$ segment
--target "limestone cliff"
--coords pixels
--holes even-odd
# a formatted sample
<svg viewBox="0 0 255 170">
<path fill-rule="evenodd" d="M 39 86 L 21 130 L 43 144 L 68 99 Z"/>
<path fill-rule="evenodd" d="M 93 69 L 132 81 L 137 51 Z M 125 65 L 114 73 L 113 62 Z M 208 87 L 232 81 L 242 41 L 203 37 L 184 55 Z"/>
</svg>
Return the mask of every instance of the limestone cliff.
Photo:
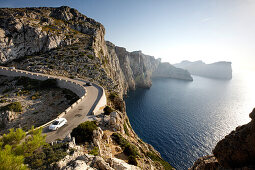
<svg viewBox="0 0 255 170">
<path fill-rule="evenodd" d="M 196 161 L 191 169 L 192 170 L 222 169 L 223 170 L 228 169 L 251 170 L 255 168 L 255 151 L 254 147 L 255 141 L 255 107 L 249 116 L 252 120 L 248 124 L 238 127 L 223 139 L 217 143 L 216 147 L 213 150 L 213 155 L 208 156 L 200 158 Z"/>
<path fill-rule="evenodd" d="M 134 89 L 137 87 L 149 88 L 152 84 L 151 78 L 155 77 L 172 78 L 187 80 L 193 80 L 188 71 L 181 69 L 176 68 L 170 64 L 168 63 L 163 63 L 162 64 L 161 59 L 156 59 L 152 56 L 146 55 L 144 54 L 140 51 L 128 52 L 125 48 L 121 47 L 115 46 L 115 51 L 118 57 L 122 71 L 123 71 L 126 80 L 130 89 Z"/>
<path fill-rule="evenodd" d="M 227 62 L 221 61 L 223 62 L 218 62 L 210 64 L 205 64 L 204 62 L 200 61 L 191 62 L 189 61 L 181 61 L 183 62 L 173 65 L 176 66 L 176 67 L 188 70 L 191 74 L 205 77 L 221 79 L 232 79 L 232 71 L 231 62 Z"/>
</svg>

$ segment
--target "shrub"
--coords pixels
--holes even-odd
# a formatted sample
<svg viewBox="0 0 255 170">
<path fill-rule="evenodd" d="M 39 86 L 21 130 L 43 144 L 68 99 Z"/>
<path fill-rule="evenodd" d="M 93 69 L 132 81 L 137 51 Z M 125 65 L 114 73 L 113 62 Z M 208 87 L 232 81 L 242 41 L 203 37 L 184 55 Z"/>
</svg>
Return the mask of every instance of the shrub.
<svg viewBox="0 0 255 170">
<path fill-rule="evenodd" d="M 93 134 L 93 130 L 96 130 L 97 128 L 96 122 L 94 121 L 87 121 L 83 123 L 82 123 L 72 130 L 71 135 L 73 138 L 74 136 L 77 143 L 91 142 L 92 140 Z"/>
<path fill-rule="evenodd" d="M 6 103 L 8 101 L 6 99 L 2 99 L 1 98 L 0 103 Z"/>
<path fill-rule="evenodd" d="M 156 161 L 160 163 L 161 163 L 161 164 L 164 168 L 166 170 L 173 169 L 173 167 L 167 162 L 157 155 L 156 153 L 152 152 L 148 152 L 147 151 L 146 156 L 150 158 L 151 160 Z"/>
<path fill-rule="evenodd" d="M 38 92 L 35 93 L 35 94 L 31 96 L 31 99 L 34 100 L 38 99 L 40 96 Z"/>
<path fill-rule="evenodd" d="M 105 115 L 110 115 L 110 113 L 114 111 L 110 106 L 106 106 L 103 110 Z"/>
<path fill-rule="evenodd" d="M 137 156 L 138 154 L 137 148 L 133 145 L 131 144 L 127 144 L 129 145 L 126 145 L 124 149 L 124 153 L 129 156 Z"/>
<path fill-rule="evenodd" d="M 86 56 L 92 60 L 94 59 L 94 56 L 92 55 L 88 55 Z"/>
<path fill-rule="evenodd" d="M 125 134 L 129 136 L 129 132 L 127 127 L 125 122 L 123 126 L 124 126 L 124 128 Z"/>
<path fill-rule="evenodd" d="M 95 147 L 88 153 L 95 156 L 99 155 L 99 148 L 97 147 Z"/>
<path fill-rule="evenodd" d="M 17 112 L 22 112 L 22 106 L 20 102 L 13 102 L 15 103 L 11 103 L 7 105 L 0 108 L 0 111 L 6 111 L 7 110 Z"/>
<path fill-rule="evenodd" d="M 131 156 L 128 157 L 128 162 L 129 164 L 137 166 L 138 163 L 137 162 L 136 157 L 131 155 Z"/>
<path fill-rule="evenodd" d="M 129 143 L 125 138 L 120 135 L 122 134 L 117 133 L 113 133 L 112 136 L 113 140 L 119 145 L 120 145 L 122 149 L 123 149 L 125 154 L 128 156 L 133 156 L 135 157 L 139 155 L 137 148 L 132 144 Z"/>
</svg>

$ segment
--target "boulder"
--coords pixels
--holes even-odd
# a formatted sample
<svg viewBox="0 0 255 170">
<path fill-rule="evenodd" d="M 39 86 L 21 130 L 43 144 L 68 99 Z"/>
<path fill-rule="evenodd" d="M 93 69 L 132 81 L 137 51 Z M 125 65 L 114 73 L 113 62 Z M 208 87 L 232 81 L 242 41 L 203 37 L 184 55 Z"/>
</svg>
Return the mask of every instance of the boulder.
<svg viewBox="0 0 255 170">
<path fill-rule="evenodd" d="M 118 170 L 142 170 L 138 167 L 133 165 L 131 165 L 122 160 L 115 158 L 109 158 L 107 161 L 111 166 L 113 169 Z"/>
<path fill-rule="evenodd" d="M 112 170 L 114 169 L 110 167 L 109 163 L 105 162 L 103 158 L 98 156 L 96 156 L 93 161 L 94 162 L 93 167 L 101 170 Z"/>
</svg>

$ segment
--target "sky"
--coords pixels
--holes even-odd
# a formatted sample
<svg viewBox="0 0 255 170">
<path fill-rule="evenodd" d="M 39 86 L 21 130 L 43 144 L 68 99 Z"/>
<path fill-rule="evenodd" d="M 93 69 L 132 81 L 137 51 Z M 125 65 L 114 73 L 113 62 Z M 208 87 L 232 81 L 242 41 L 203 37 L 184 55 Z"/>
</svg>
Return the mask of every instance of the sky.
<svg viewBox="0 0 255 170">
<path fill-rule="evenodd" d="M 183 60 L 189 60 L 191 61 L 202 60 L 209 63 L 220 61 L 232 61 L 234 70 L 255 70 L 255 0 L 127 0 L 34 0 L 0 0 L 0 7 L 30 7 L 47 6 L 56 7 L 65 5 L 75 8 L 85 15 L 94 19 L 103 24 L 106 29 L 105 39 L 114 43 L 115 45 L 124 47 L 129 51 L 142 50 L 143 53 L 154 56 L 172 64 L 177 63 Z"/>
</svg>

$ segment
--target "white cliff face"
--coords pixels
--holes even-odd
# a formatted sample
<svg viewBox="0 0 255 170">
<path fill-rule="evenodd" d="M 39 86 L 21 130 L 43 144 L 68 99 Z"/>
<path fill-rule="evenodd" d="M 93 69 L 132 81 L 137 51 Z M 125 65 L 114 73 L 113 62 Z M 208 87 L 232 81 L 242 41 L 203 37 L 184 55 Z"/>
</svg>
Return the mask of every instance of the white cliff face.
<svg viewBox="0 0 255 170">
<path fill-rule="evenodd" d="M 118 57 L 120 62 L 121 68 L 125 76 L 127 82 L 130 89 L 134 89 L 137 87 L 149 88 L 152 84 L 151 77 L 173 78 L 187 80 L 193 80 L 189 73 L 185 70 L 176 68 L 170 64 L 168 63 L 161 63 L 161 59 L 156 59 L 152 56 L 146 55 L 141 52 L 142 51 L 127 52 L 125 48 L 116 46 L 115 51 Z"/>
<path fill-rule="evenodd" d="M 231 62 L 227 62 L 221 61 L 223 62 L 218 62 L 210 64 L 205 64 L 204 62 L 200 61 L 191 62 L 189 61 L 184 61 L 182 62 L 174 65 L 179 68 L 186 69 L 192 74 L 205 77 L 220 79 L 232 79 L 232 71 Z"/>
</svg>

